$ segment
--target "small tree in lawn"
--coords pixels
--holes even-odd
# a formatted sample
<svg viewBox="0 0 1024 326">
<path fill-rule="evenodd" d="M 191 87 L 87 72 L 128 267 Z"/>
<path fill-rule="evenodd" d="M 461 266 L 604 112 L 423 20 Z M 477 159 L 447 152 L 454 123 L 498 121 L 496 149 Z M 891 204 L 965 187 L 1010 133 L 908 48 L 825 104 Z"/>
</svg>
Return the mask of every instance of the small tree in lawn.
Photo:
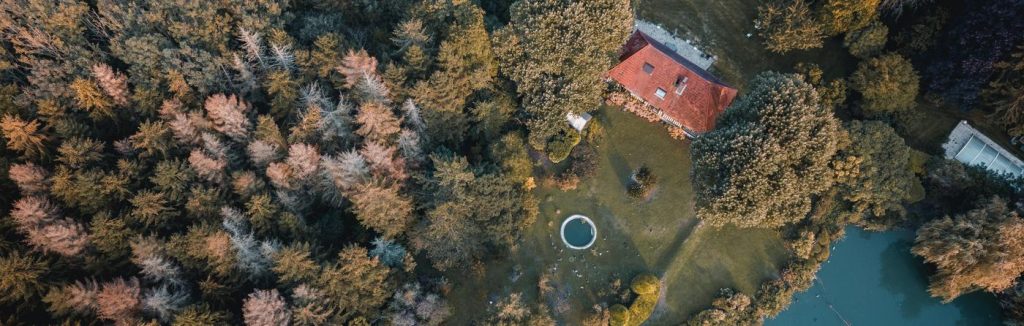
<svg viewBox="0 0 1024 326">
<path fill-rule="evenodd" d="M 631 183 L 627 190 L 627 194 L 634 199 L 646 199 L 653 191 L 656 188 L 658 181 L 657 177 L 653 175 L 650 169 L 646 166 L 642 166 L 636 170 L 631 177 Z"/>
</svg>

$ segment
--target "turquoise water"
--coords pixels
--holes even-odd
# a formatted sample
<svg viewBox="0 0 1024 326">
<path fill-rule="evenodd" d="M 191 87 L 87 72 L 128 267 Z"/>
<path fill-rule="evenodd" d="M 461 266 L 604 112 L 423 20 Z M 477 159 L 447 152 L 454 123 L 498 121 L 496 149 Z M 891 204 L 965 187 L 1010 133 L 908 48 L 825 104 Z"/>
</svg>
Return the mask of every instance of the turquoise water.
<svg viewBox="0 0 1024 326">
<path fill-rule="evenodd" d="M 587 245 L 594 239 L 595 235 L 593 226 L 585 220 L 581 218 L 577 218 L 570 221 L 565 225 L 564 232 L 564 238 L 571 246 L 582 247 Z"/>
<path fill-rule="evenodd" d="M 868 232 L 849 226 L 846 238 L 834 245 L 830 261 L 823 265 L 814 286 L 806 292 L 795 295 L 793 304 L 773 320 L 767 320 L 765 324 L 770 326 L 799 325 L 924 325 L 932 326 L 951 325 L 998 325 L 1002 322 L 995 295 L 978 292 L 962 296 L 947 305 L 927 294 L 927 276 L 930 268 L 909 252 L 915 234 L 909 231 L 894 231 L 879 233 Z"/>
</svg>

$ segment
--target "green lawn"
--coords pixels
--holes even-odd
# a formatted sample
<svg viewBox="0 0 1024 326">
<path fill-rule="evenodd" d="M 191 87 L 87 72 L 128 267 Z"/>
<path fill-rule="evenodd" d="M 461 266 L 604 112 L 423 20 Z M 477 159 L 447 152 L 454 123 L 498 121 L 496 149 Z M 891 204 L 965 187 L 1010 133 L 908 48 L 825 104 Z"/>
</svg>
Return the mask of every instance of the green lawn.
<svg viewBox="0 0 1024 326">
<path fill-rule="evenodd" d="M 604 108 L 597 116 L 605 126 L 608 135 L 599 150 L 600 167 L 596 177 L 567 192 L 549 188 L 537 188 L 536 195 L 541 201 L 541 216 L 509 258 L 488 264 L 487 273 L 481 277 L 448 276 L 457 282 L 452 298 L 457 323 L 462 323 L 480 317 L 492 300 L 512 292 L 523 292 L 528 302 L 542 301 L 550 304 L 559 320 L 573 324 L 591 311 L 594 304 L 608 301 L 607 290 L 614 279 L 621 279 L 625 285 L 638 272 L 651 272 L 662 277 L 666 288 L 653 320 L 659 323 L 678 323 L 693 313 L 708 306 L 721 288 L 730 287 L 752 294 L 761 282 L 774 276 L 787 254 L 777 232 L 764 230 L 744 230 L 698 227 L 693 208 L 693 196 L 689 176 L 690 164 L 688 144 L 669 137 L 663 128 L 615 108 Z M 565 248 L 557 235 L 561 220 L 573 214 L 585 214 L 594 221 L 598 229 L 598 240 L 590 250 L 576 251 Z M 648 165 L 661 182 L 650 202 L 637 204 L 626 195 L 625 186 L 631 171 L 642 164 Z M 538 296 L 537 282 L 546 271 L 556 290 L 545 296 Z"/>
</svg>

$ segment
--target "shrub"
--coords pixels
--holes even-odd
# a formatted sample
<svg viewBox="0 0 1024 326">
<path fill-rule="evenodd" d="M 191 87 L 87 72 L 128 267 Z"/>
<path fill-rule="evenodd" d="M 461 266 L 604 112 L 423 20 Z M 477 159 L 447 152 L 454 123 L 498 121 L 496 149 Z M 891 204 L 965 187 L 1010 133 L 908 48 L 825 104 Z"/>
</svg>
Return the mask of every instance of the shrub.
<svg viewBox="0 0 1024 326">
<path fill-rule="evenodd" d="M 627 194 L 634 199 L 642 199 L 647 197 L 656 188 L 658 181 L 657 177 L 653 175 L 648 167 L 642 166 L 635 171 L 632 176 L 632 181 L 627 190 Z"/>
<path fill-rule="evenodd" d="M 580 134 L 574 130 L 567 128 L 565 128 L 549 140 L 546 146 L 546 151 L 550 160 L 554 163 L 560 162 L 566 159 L 570 155 L 572 150 L 581 140 Z"/>
<path fill-rule="evenodd" d="M 615 326 L 624 326 L 641 325 L 647 320 L 653 311 L 656 305 L 660 295 L 660 281 L 656 276 L 649 274 L 641 274 L 634 278 L 631 284 L 631 288 L 638 296 L 628 309 L 620 304 L 613 305 L 610 309 L 611 315 L 610 325 Z"/>
<path fill-rule="evenodd" d="M 860 58 L 866 58 L 871 57 L 880 53 L 886 45 L 888 33 L 888 27 L 876 20 L 873 24 L 858 30 L 848 32 L 845 36 L 843 42 L 853 56 Z"/>
</svg>

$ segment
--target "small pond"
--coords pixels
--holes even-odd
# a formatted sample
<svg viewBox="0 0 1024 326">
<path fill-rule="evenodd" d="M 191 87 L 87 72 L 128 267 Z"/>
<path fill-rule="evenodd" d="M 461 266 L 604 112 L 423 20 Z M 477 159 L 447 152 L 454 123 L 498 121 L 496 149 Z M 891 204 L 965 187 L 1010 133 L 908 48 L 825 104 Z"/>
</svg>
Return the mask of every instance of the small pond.
<svg viewBox="0 0 1024 326">
<path fill-rule="evenodd" d="M 561 230 L 561 237 L 564 243 L 571 249 L 587 249 L 592 245 L 596 239 L 596 228 L 590 219 L 581 215 L 573 215 L 568 218 L 562 223 Z"/>
<path fill-rule="evenodd" d="M 829 261 L 823 265 L 812 288 L 805 292 L 795 295 L 792 305 L 773 320 L 766 320 L 766 325 L 925 325 L 933 326 L 950 325 L 1001 325 L 1001 317 L 996 298 L 992 294 L 977 292 L 965 295 L 946 305 L 927 293 L 929 268 L 920 258 L 909 253 L 914 239 L 914 233 L 906 230 L 876 233 L 864 231 L 858 228 L 848 227 L 846 238 L 835 244 Z"/>
</svg>

